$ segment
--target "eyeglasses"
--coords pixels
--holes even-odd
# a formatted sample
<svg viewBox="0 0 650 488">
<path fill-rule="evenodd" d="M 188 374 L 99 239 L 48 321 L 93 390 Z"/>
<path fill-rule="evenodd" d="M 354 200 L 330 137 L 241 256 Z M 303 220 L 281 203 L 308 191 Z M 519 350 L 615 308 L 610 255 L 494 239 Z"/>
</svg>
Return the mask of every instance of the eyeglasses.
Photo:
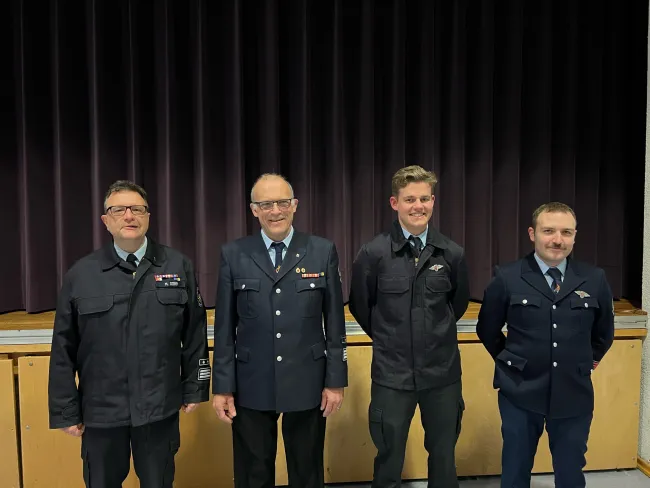
<svg viewBox="0 0 650 488">
<path fill-rule="evenodd" d="M 135 216 L 145 216 L 148 212 L 148 206 L 144 205 L 133 205 L 129 206 L 111 206 L 106 209 L 106 214 L 110 213 L 113 217 L 120 217 L 125 215 L 127 209 L 130 209 L 132 214 Z"/>
<path fill-rule="evenodd" d="M 254 202 L 250 202 L 258 206 L 261 210 L 266 211 L 271 211 L 276 203 L 279 209 L 284 210 L 288 209 L 291 205 L 293 199 L 281 199 L 283 200 L 270 201 Z"/>
</svg>

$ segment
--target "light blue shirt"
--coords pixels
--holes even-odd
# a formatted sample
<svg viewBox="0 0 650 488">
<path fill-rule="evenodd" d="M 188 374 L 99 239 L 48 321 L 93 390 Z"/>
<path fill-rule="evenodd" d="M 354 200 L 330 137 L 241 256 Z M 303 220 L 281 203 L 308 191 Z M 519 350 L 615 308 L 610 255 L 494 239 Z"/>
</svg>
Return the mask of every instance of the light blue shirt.
<svg viewBox="0 0 650 488">
<path fill-rule="evenodd" d="M 534 256 L 550 288 L 553 280 L 552 277 L 546 274 L 550 267 L 534 252 Z M 566 270 L 567 262 L 566 258 L 556 267 L 561 272 L 562 278 L 562 282 L 564 279 Z"/>
<path fill-rule="evenodd" d="M 261 234 L 266 247 L 270 257 L 271 261 L 275 266 L 275 250 L 271 246 L 274 241 L 269 238 L 262 229 Z M 282 252 L 282 256 L 283 262 L 285 257 L 291 241 L 293 236 L 294 230 L 292 225 L 290 231 L 286 238 L 282 241 L 285 245 L 285 246 Z"/>
<path fill-rule="evenodd" d="M 145 239 L 142 245 L 138 250 L 133 253 L 137 258 L 136 262 L 136 266 L 139 265 L 146 252 L 147 246 L 147 238 L 145 235 Z M 122 249 L 114 242 L 114 247 L 117 253 L 120 258 L 126 261 L 127 257 L 130 253 L 127 252 Z"/>
<path fill-rule="evenodd" d="M 428 231 L 428 225 L 427 228 L 425 228 L 424 232 L 419 235 L 413 237 L 419 237 L 422 242 L 422 247 L 426 246 L 426 242 Z M 412 234 L 409 232 L 403 227 L 401 227 L 404 235 L 407 240 L 409 239 L 409 238 Z M 409 241 L 409 243 L 413 246 L 414 246 L 414 242 L 413 241 Z"/>
</svg>

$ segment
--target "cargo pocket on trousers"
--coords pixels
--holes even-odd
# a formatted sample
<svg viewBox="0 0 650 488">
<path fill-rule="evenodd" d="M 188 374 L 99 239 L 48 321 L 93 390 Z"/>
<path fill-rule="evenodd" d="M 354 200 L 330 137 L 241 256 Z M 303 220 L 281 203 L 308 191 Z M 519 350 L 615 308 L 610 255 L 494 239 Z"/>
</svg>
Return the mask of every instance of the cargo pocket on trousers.
<svg viewBox="0 0 650 488">
<path fill-rule="evenodd" d="M 386 451 L 386 444 L 384 435 L 383 422 L 382 418 L 383 416 L 383 410 L 371 407 L 369 409 L 369 427 L 371 438 L 379 453 L 382 453 Z"/>
<path fill-rule="evenodd" d="M 460 435 L 461 431 L 463 415 L 465 408 L 465 404 L 463 398 L 461 397 L 459 401 L 457 419 L 457 424 L 456 428 L 457 440 Z"/>
</svg>

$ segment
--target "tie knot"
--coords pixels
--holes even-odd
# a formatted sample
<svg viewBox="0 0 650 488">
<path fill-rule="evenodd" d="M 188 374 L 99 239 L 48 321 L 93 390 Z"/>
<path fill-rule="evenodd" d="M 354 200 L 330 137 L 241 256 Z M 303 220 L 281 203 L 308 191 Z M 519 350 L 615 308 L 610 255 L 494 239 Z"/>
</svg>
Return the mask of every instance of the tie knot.
<svg viewBox="0 0 650 488">
<path fill-rule="evenodd" d="M 272 248 L 277 251 L 281 251 L 284 250 L 285 245 L 284 242 L 280 241 L 282 242 L 273 242 L 271 245 Z"/>
<path fill-rule="evenodd" d="M 411 235 L 409 238 L 409 240 L 418 251 L 420 251 L 422 248 L 422 240 L 419 238 L 421 237 Z"/>
<path fill-rule="evenodd" d="M 547 270 L 547 274 L 557 282 L 561 282 L 562 276 L 562 274 L 560 270 L 554 267 Z"/>
<path fill-rule="evenodd" d="M 132 253 L 127 255 L 126 261 L 134 265 L 135 265 L 137 261 L 137 257 L 133 254 Z"/>
</svg>

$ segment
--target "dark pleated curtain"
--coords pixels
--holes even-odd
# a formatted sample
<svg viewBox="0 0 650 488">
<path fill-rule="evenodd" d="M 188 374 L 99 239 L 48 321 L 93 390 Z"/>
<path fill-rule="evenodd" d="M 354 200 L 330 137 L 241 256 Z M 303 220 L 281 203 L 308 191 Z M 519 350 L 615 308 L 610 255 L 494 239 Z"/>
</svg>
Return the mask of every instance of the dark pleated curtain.
<svg viewBox="0 0 650 488">
<path fill-rule="evenodd" d="M 479 300 L 496 264 L 516 259 L 532 249 L 526 233 L 532 210 L 544 201 L 560 200 L 574 207 L 580 221 L 575 256 L 604 267 L 616 296 L 640 297 L 641 280 L 647 48 L 647 6 L 640 2 L 601 1 L 437 0 L 281 0 L 40 1 L 16 0 L 0 7 L 0 57 L 3 66 L 0 95 L 0 181 L 3 267 L 0 312 L 21 309 L 32 312 L 54 308 L 62 276 L 74 261 L 110 239 L 100 220 L 104 192 L 112 180 L 130 178 L 143 185 L 150 194 L 151 236 L 188 254 L 194 262 L 207 305 L 213 307 L 220 245 L 259 229 L 247 206 L 251 185 L 261 172 L 281 172 L 289 178 L 300 201 L 295 228 L 334 239 L 339 250 L 346 297 L 352 260 L 361 244 L 390 225 L 390 177 L 401 166 L 414 163 L 435 170 L 440 177 L 433 224 L 465 247 L 470 271 L 472 297 Z"/>
</svg>

